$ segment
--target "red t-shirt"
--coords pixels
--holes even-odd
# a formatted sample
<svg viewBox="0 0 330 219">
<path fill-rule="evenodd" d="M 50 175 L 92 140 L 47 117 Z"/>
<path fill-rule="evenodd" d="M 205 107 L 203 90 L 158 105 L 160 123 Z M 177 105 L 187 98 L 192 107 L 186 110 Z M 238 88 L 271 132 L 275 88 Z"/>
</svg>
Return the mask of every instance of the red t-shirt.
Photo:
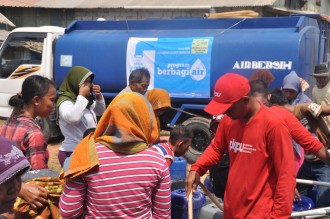
<svg viewBox="0 0 330 219">
<path fill-rule="evenodd" d="M 228 149 L 230 158 L 230 167 L 224 200 L 224 219 L 245 218 L 243 219 L 252 218 L 289 218 L 292 211 L 293 194 L 295 186 L 294 167 L 294 162 L 291 137 L 287 127 L 282 120 L 273 111 L 262 105 L 260 109 L 248 123 L 244 123 L 238 120 L 232 120 L 226 115 L 219 125 L 215 137 L 209 146 L 197 161 L 191 168 L 202 175 L 211 167 L 217 164 L 219 160 Z"/>
<path fill-rule="evenodd" d="M 299 144 L 302 148 L 310 153 L 315 153 L 319 151 L 323 146 L 323 144 L 314 137 L 301 123 L 293 114 L 286 109 L 280 106 L 273 106 L 272 105 L 271 110 L 275 111 L 286 123 L 289 129 L 291 135 L 294 141 Z"/>
</svg>

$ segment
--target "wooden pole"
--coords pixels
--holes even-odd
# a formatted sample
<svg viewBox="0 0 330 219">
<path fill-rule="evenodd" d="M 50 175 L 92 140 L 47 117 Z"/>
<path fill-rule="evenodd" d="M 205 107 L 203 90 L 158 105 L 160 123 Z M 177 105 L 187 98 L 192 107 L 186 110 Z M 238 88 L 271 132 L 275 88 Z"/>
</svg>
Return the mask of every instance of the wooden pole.
<svg viewBox="0 0 330 219">
<path fill-rule="evenodd" d="M 209 191 L 202 182 L 199 182 L 199 186 L 203 189 L 204 193 L 208 196 L 215 205 L 222 211 L 224 210 L 223 207 L 218 201 Z"/>
<path fill-rule="evenodd" d="M 188 219 L 193 219 L 193 197 L 192 193 L 194 192 L 191 191 L 188 197 Z"/>
</svg>

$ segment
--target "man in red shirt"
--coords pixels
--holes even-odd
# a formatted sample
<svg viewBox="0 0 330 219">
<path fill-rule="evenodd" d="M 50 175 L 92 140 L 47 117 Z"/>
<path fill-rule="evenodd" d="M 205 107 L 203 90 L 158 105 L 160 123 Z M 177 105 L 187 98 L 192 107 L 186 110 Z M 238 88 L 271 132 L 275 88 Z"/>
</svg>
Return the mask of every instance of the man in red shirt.
<svg viewBox="0 0 330 219">
<path fill-rule="evenodd" d="M 276 114 L 254 98 L 248 96 L 250 89 L 249 83 L 247 79 L 240 75 L 231 73 L 227 73 L 217 80 L 214 90 L 214 97 L 204 110 L 212 115 L 226 114 L 219 125 L 214 139 L 198 160 L 192 166 L 188 177 L 186 181 L 186 192 L 187 196 L 190 194 L 191 190 L 195 190 L 200 180 L 200 176 L 204 174 L 221 159 L 227 150 L 230 158 L 230 166 L 229 173 L 224 200 L 224 219 L 245 218 L 289 218 L 292 211 L 293 194 L 295 186 L 293 152 L 291 144 L 292 140 L 289 132 L 285 124 Z"/>
<path fill-rule="evenodd" d="M 328 151 L 330 148 L 329 138 L 330 132 L 322 117 L 330 114 L 330 106 L 322 106 L 315 103 L 300 104 L 294 105 L 289 105 L 284 93 L 279 89 L 276 89 L 271 92 L 270 102 L 275 105 L 270 108 L 276 109 L 283 115 L 290 114 L 298 119 L 305 128 L 304 132 L 296 130 L 302 140 L 303 139 L 307 144 L 308 138 L 306 132 L 310 131 L 309 137 L 319 144 L 321 144 L 321 148 L 318 150 L 310 150 L 314 148 L 304 147 L 304 145 L 297 141 L 305 150 L 305 157 L 303 165 L 300 167 L 297 178 L 327 182 L 330 180 L 330 156 Z M 317 191 L 316 202 L 316 207 L 325 207 L 330 205 L 330 191 L 329 187 L 324 187 L 320 186 Z M 307 195 L 310 193 L 313 187 L 309 185 L 300 185 L 297 186 L 300 193 Z M 287 115 L 288 124 L 292 125 L 294 120 L 292 119 L 289 120 Z M 309 145 L 313 147 L 314 143 L 310 141 Z"/>
</svg>

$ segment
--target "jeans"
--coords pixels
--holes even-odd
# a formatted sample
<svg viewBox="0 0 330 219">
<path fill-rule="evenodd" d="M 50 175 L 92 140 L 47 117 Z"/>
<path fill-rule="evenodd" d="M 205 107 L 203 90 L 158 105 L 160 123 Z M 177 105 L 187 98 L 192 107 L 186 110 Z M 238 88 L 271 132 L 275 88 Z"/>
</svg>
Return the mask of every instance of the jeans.
<svg viewBox="0 0 330 219">
<path fill-rule="evenodd" d="M 303 164 L 299 170 L 297 177 L 299 179 L 303 179 L 317 181 L 330 182 L 330 168 L 325 164 L 321 161 L 318 161 L 314 163 L 310 163 L 305 161 L 304 162 Z M 317 187 L 316 203 L 315 203 L 317 208 L 324 207 L 329 207 L 330 205 L 330 187 L 320 186 Z M 311 192 L 313 187 L 312 185 L 301 184 L 297 184 L 297 188 L 299 192 L 305 195 L 310 195 Z"/>
</svg>

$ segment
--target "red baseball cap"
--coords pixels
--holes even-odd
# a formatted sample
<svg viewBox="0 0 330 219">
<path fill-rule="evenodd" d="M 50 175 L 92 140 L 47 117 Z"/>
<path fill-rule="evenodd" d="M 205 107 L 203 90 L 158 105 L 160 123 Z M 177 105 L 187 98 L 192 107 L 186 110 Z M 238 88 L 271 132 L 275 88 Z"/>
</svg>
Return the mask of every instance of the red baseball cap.
<svg viewBox="0 0 330 219">
<path fill-rule="evenodd" d="M 214 95 L 210 103 L 206 106 L 204 110 L 208 113 L 212 115 L 218 115 L 222 114 L 231 107 L 231 105 L 245 96 L 249 94 L 250 88 L 248 79 L 238 74 L 234 73 L 227 73 L 220 77 L 217 81 L 214 88 Z"/>
</svg>

